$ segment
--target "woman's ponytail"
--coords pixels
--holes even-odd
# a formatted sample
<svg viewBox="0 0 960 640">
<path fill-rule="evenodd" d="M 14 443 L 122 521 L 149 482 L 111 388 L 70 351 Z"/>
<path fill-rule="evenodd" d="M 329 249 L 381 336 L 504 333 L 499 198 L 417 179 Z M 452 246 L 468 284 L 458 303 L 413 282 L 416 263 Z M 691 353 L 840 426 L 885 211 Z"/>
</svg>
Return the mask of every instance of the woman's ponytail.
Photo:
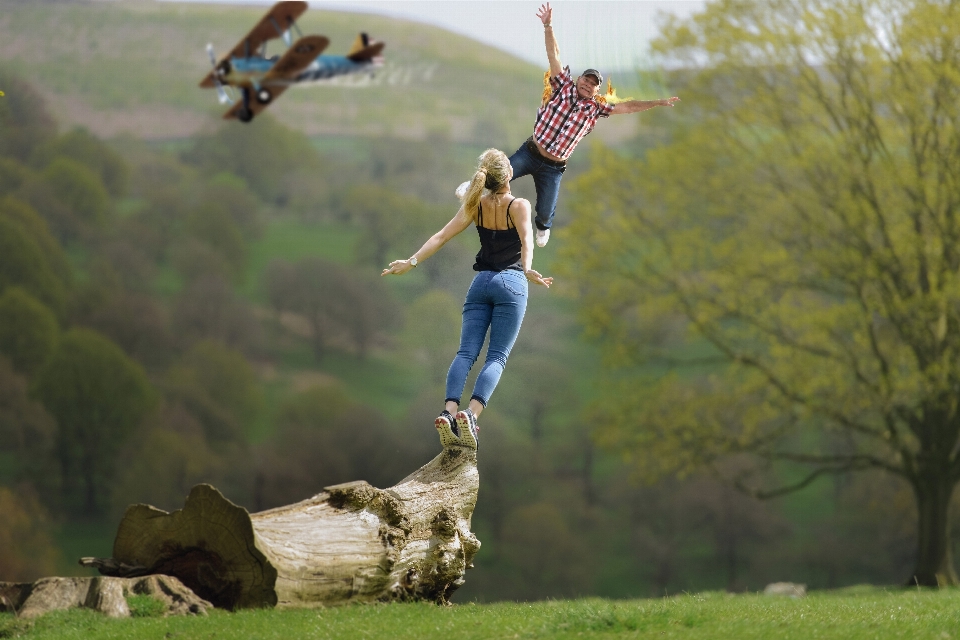
<svg viewBox="0 0 960 640">
<path fill-rule="evenodd" d="M 510 181 L 510 165 L 509 160 L 503 152 L 496 149 L 487 149 L 479 158 L 478 168 L 470 182 L 463 199 L 464 211 L 476 222 L 480 199 L 485 188 L 495 192 Z"/>
</svg>

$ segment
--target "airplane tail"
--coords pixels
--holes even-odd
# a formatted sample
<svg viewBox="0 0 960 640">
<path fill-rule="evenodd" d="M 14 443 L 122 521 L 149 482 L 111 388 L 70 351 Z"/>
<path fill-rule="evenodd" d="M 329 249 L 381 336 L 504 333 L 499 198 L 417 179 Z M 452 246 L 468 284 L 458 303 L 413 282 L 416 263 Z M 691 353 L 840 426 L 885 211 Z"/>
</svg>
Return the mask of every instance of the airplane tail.
<svg viewBox="0 0 960 640">
<path fill-rule="evenodd" d="M 373 40 L 365 33 L 360 33 L 355 40 L 349 52 L 346 57 L 354 62 L 364 62 L 369 61 L 380 55 L 386 43 Z"/>
</svg>

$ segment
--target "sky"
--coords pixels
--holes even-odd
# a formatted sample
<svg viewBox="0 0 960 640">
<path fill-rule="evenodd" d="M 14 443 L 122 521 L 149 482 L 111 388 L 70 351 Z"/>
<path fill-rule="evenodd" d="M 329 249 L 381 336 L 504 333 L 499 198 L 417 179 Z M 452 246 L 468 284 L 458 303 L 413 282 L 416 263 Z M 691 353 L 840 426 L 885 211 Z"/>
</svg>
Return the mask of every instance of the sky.
<svg viewBox="0 0 960 640">
<path fill-rule="evenodd" d="M 649 41 L 658 34 L 658 16 L 668 14 L 685 17 L 704 9 L 705 0 L 556 0 L 552 2 L 554 31 L 557 37 L 561 61 L 575 69 L 594 67 L 603 72 L 645 66 Z M 311 8 L 372 13 L 407 19 L 439 26 L 509 52 L 535 64 L 546 65 L 546 59 L 541 26 L 536 14 L 541 2 L 524 0 L 335 0 L 321 3 L 315 0 L 310 3 Z M 220 2 L 228 4 L 254 4 L 273 5 L 272 0 L 199 0 L 205 2 Z"/>
</svg>

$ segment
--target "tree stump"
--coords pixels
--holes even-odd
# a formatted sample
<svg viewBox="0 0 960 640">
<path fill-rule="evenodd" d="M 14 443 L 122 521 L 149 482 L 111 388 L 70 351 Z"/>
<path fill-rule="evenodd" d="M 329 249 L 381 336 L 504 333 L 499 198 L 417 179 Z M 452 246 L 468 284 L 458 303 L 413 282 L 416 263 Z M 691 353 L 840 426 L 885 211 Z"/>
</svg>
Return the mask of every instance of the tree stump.
<svg viewBox="0 0 960 640">
<path fill-rule="evenodd" d="M 110 617 L 129 617 L 131 613 L 126 598 L 132 595 L 149 595 L 163 604 L 164 615 L 205 614 L 211 603 L 201 599 L 174 577 L 152 575 L 137 578 L 98 577 L 86 578 L 51 577 L 41 579 L 33 583 L 20 583 L 0 582 L 0 611 L 10 611 L 22 618 L 34 618 L 51 611 L 75 608 L 90 608 L 101 612 Z"/>
<path fill-rule="evenodd" d="M 431 600 L 443 605 L 464 581 L 464 576 L 481 544 L 469 529 L 479 487 L 475 449 L 452 445 L 424 466 L 389 489 L 378 489 L 362 481 L 326 487 L 324 492 L 302 502 L 252 514 L 228 501 L 212 485 L 195 485 L 181 510 L 169 513 L 147 505 L 131 505 L 120 523 L 111 559 L 83 558 L 80 564 L 97 567 L 104 575 L 121 576 L 160 574 L 175 576 L 197 594 L 219 608 L 284 607 L 312 607 L 345 603 L 392 600 Z"/>
</svg>

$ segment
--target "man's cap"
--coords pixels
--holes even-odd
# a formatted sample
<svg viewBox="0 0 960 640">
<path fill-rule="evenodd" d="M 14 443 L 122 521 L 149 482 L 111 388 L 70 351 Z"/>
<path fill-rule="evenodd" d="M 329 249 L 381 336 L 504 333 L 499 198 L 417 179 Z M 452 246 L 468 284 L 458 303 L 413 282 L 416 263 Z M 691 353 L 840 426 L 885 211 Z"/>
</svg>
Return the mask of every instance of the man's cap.
<svg viewBox="0 0 960 640">
<path fill-rule="evenodd" d="M 589 68 L 583 71 L 581 75 L 584 76 L 588 75 L 592 75 L 596 77 L 599 85 L 603 83 L 603 77 L 601 73 L 595 69 Z"/>
</svg>

